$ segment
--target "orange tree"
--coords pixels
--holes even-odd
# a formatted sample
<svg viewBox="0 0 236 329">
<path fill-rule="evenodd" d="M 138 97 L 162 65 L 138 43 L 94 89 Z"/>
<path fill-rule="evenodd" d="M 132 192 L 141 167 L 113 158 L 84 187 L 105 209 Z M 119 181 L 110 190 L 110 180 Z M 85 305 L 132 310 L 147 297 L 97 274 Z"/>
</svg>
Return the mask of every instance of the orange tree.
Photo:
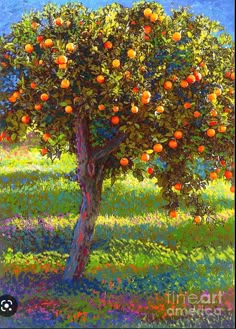
<svg viewBox="0 0 236 329">
<path fill-rule="evenodd" d="M 231 163 L 233 152 L 233 95 L 234 91 L 233 44 L 230 36 L 224 32 L 218 23 L 201 16 L 194 16 L 183 8 L 167 16 L 157 2 L 139 2 L 128 9 L 116 3 L 91 12 L 80 4 L 66 4 L 60 7 L 50 4 L 46 5 L 42 11 L 25 14 L 20 22 L 12 25 L 11 32 L 0 39 L 1 73 L 1 137 L 13 142 L 24 136 L 29 129 L 41 135 L 41 154 L 53 158 L 60 157 L 62 150 L 76 153 L 78 161 L 78 180 L 82 195 L 80 215 L 76 225 L 70 254 L 65 271 L 65 279 L 78 279 L 82 274 L 87 263 L 95 222 L 99 212 L 103 179 L 110 178 L 114 181 L 120 174 L 130 171 L 141 181 L 144 177 L 156 178 L 171 217 L 176 217 L 180 201 L 191 208 L 197 225 L 214 213 L 201 199 L 199 191 L 205 187 L 208 181 L 224 175 L 226 179 L 232 179 Z M 196 163 L 204 168 L 204 172 L 198 171 Z"/>
</svg>

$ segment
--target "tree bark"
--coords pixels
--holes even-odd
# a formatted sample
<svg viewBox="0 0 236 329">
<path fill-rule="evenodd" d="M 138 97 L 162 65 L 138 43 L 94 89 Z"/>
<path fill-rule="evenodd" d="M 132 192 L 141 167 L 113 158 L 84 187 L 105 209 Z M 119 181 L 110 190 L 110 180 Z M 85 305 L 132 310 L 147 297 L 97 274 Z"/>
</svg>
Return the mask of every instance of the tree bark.
<svg viewBox="0 0 236 329">
<path fill-rule="evenodd" d="M 75 126 L 76 140 L 76 148 L 78 163 L 78 178 L 82 196 L 82 201 L 80 209 L 80 215 L 75 227 L 70 254 L 65 268 L 64 277 L 66 281 L 78 280 L 83 274 L 88 261 L 96 219 L 99 213 L 101 200 L 102 184 L 104 179 L 106 163 L 111 153 L 116 150 L 124 139 L 124 136 L 117 136 L 103 147 L 100 149 L 93 149 L 90 144 L 89 137 L 89 121 L 88 118 L 78 119 Z"/>
<path fill-rule="evenodd" d="M 95 224 L 96 219 L 99 213 L 101 198 L 102 178 L 101 180 L 97 177 L 92 177 L 88 177 L 81 179 L 80 183 L 82 195 L 82 203 L 80 209 L 80 215 L 75 227 L 73 239 L 70 253 L 65 270 L 64 276 L 65 280 L 71 281 L 79 279 L 83 274 L 86 266 L 88 262 L 89 256 Z"/>
<path fill-rule="evenodd" d="M 80 209 L 80 215 L 76 224 L 74 231 L 73 239 L 70 254 L 65 268 L 64 279 L 68 281 L 76 280 L 81 277 L 88 262 L 89 253 L 91 245 L 96 219 L 99 213 L 100 206 L 102 185 L 104 177 L 104 172 L 103 165 L 97 166 L 95 162 L 91 157 L 92 151 L 90 148 L 89 137 L 89 123 L 87 118 L 79 120 L 76 124 L 76 147 L 78 162 L 78 178 L 82 196 L 82 201 Z"/>
</svg>

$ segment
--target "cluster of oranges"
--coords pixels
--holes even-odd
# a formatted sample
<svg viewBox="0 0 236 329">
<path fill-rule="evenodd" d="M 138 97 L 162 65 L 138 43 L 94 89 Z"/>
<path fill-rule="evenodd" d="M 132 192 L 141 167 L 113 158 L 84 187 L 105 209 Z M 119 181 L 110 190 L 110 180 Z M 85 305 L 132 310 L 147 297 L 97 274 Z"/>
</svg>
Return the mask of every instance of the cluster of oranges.
<svg viewBox="0 0 236 329">
<path fill-rule="evenodd" d="M 162 23 L 165 17 L 166 16 L 160 15 L 159 15 L 156 13 L 151 10 L 153 9 L 147 8 L 145 9 L 144 9 L 143 13 L 145 17 L 146 18 L 150 20 L 150 22 L 154 23 L 158 21 L 158 22 Z"/>
</svg>

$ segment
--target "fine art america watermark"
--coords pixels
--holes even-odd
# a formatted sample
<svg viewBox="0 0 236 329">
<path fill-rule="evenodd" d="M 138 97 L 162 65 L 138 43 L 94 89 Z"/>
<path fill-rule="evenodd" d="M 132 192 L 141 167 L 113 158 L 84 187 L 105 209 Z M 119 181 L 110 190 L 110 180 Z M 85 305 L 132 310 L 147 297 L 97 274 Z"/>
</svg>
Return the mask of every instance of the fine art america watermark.
<svg viewBox="0 0 236 329">
<path fill-rule="evenodd" d="M 187 293 L 177 294 L 173 292 L 166 294 L 167 298 L 167 303 L 172 305 L 166 310 L 167 316 L 200 316 L 221 315 L 224 308 L 219 306 L 222 305 L 223 307 L 223 298 L 224 292 L 219 291 L 218 293 L 203 293 L 199 295 L 193 293 L 189 294 Z"/>
</svg>

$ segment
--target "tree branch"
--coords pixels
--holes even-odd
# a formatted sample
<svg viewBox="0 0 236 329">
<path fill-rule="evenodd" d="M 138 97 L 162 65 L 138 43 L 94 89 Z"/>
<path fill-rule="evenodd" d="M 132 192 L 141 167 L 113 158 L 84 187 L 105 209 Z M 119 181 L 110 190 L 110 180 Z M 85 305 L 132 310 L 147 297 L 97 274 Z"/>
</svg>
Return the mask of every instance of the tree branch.
<svg viewBox="0 0 236 329">
<path fill-rule="evenodd" d="M 117 136 L 116 136 L 103 147 L 96 150 L 94 150 L 93 158 L 95 162 L 102 158 L 106 157 L 114 151 L 117 150 L 121 143 L 125 140 L 126 136 L 127 135 L 123 133 Z"/>
</svg>

